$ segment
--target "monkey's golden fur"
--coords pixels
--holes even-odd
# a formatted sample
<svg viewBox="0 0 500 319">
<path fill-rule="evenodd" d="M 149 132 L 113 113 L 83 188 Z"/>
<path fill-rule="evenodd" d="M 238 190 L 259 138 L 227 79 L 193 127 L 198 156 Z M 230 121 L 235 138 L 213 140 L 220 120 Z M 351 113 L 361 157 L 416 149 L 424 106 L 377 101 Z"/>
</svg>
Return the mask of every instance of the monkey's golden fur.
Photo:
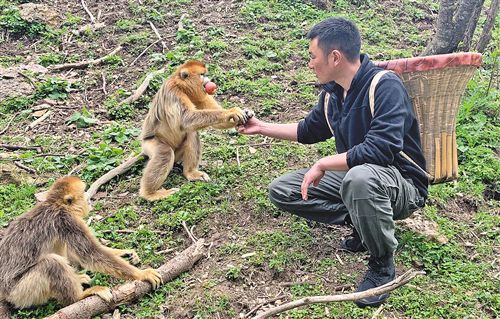
<svg viewBox="0 0 500 319">
<path fill-rule="evenodd" d="M 219 105 L 212 96 L 206 93 L 204 89 L 204 81 L 207 70 L 204 64 L 198 61 L 189 61 L 182 65 L 168 78 L 154 97 L 151 108 L 143 124 L 141 136 L 143 153 L 148 156 L 149 160 L 144 170 L 140 187 L 140 196 L 148 200 L 156 200 L 164 198 L 178 190 L 176 189 L 165 190 L 162 185 L 176 161 L 183 161 L 183 175 L 189 180 L 201 180 L 208 181 L 209 177 L 206 173 L 198 170 L 201 157 L 201 144 L 197 130 L 211 126 L 218 128 L 229 128 L 246 121 L 250 115 L 237 107 L 225 110 Z"/>
<path fill-rule="evenodd" d="M 152 269 L 140 270 L 119 257 L 129 254 L 136 256 L 134 251 L 112 249 L 101 245 L 91 233 L 83 219 L 88 213 L 90 208 L 84 193 L 85 185 L 77 176 L 62 177 L 55 182 L 48 192 L 46 201 L 39 204 L 13 221 L 6 230 L 0 242 L 0 301 L 4 300 L 12 304 L 17 308 L 24 308 L 44 304 L 50 299 L 55 299 L 64 304 L 73 303 L 90 295 L 98 295 L 108 301 L 113 297 L 108 287 L 96 286 L 83 290 L 82 285 L 91 282 L 87 275 L 78 274 L 71 265 L 80 265 L 88 269 L 105 273 L 123 279 L 147 280 L 156 288 L 162 282 L 158 272 Z"/>
</svg>

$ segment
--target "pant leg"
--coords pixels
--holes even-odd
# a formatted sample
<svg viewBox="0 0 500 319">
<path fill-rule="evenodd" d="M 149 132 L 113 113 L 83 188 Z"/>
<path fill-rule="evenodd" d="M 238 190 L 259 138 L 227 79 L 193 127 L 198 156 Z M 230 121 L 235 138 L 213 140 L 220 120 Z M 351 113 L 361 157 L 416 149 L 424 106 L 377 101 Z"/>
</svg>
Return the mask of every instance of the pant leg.
<svg viewBox="0 0 500 319">
<path fill-rule="evenodd" d="M 332 171 L 327 171 L 318 186 L 311 186 L 308 190 L 308 200 L 304 202 L 300 190 L 304 175 L 309 169 L 300 169 L 277 178 L 269 185 L 269 198 L 276 206 L 285 211 L 292 213 L 310 220 L 331 224 L 344 224 L 344 220 L 347 215 L 347 210 L 341 198 L 340 191 L 341 184 L 346 172 Z"/>
<path fill-rule="evenodd" d="M 346 174 L 341 187 L 341 197 L 349 212 L 352 222 L 359 234 L 363 243 L 373 257 L 381 257 L 394 252 L 397 247 L 398 243 L 394 235 L 395 227 L 394 220 L 408 217 L 412 212 L 418 208 L 421 198 L 415 186 L 410 182 L 404 179 L 395 167 L 384 167 L 372 164 L 365 164 L 351 168 Z"/>
</svg>

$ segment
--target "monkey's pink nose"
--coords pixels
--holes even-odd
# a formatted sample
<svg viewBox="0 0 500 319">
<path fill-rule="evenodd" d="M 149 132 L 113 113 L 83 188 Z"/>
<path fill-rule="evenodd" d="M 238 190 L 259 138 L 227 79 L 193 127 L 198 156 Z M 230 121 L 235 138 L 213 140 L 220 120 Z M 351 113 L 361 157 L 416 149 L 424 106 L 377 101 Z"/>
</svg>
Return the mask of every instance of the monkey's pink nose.
<svg viewBox="0 0 500 319">
<path fill-rule="evenodd" d="M 213 82 L 210 81 L 205 84 L 205 92 L 208 94 L 213 95 L 217 89 L 217 85 Z"/>
</svg>

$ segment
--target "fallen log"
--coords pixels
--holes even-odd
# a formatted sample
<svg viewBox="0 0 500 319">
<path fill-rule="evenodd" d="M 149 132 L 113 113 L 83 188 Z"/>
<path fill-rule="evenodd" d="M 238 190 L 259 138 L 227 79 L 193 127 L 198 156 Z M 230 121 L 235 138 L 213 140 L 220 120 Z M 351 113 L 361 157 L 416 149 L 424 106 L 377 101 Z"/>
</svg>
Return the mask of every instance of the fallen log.
<svg viewBox="0 0 500 319">
<path fill-rule="evenodd" d="M 45 319 L 90 319 L 91 317 L 110 312 L 120 305 L 129 303 L 140 298 L 153 289 L 150 283 L 141 281 L 128 282 L 113 289 L 112 290 L 113 300 L 108 304 L 104 300 L 97 296 L 91 296 L 64 308 Z M 204 240 L 200 239 L 194 243 L 182 252 L 156 270 L 161 274 L 163 282 L 168 282 L 192 268 L 197 261 L 203 257 L 205 251 Z"/>
</svg>

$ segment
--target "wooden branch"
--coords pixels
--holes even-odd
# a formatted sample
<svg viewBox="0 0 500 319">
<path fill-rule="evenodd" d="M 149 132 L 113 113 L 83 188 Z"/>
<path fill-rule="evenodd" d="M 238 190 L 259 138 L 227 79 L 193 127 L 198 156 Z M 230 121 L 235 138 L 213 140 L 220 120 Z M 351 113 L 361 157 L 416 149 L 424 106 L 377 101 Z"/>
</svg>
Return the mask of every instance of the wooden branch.
<svg viewBox="0 0 500 319">
<path fill-rule="evenodd" d="M 106 58 L 119 52 L 122 48 L 123 47 L 119 46 L 116 48 L 111 52 L 105 56 L 97 59 L 87 61 L 83 61 L 74 63 L 61 64 L 53 65 L 48 67 L 50 71 L 59 71 L 69 69 L 78 69 L 85 68 L 92 65 L 96 65 L 102 63 Z"/>
<path fill-rule="evenodd" d="M 4 134 L 8 129 L 13 120 L 16 118 L 17 114 L 17 112 L 9 121 L 6 126 L 1 132 L 0 130 L 0 135 Z"/>
<path fill-rule="evenodd" d="M 47 118 L 53 113 L 51 110 L 49 110 L 39 118 L 34 121 L 28 125 L 25 129 L 25 131 L 27 131 L 34 128 L 36 126 L 42 122 Z"/>
<path fill-rule="evenodd" d="M 138 155 L 132 155 L 124 162 L 101 177 L 92 184 L 89 188 L 86 193 L 90 200 L 97 192 L 98 188 L 109 181 L 116 176 L 122 174 L 130 169 L 138 160 L 142 158 L 142 153 Z"/>
<path fill-rule="evenodd" d="M 42 148 L 41 146 L 24 146 L 14 145 L 4 144 L 0 144 L 0 148 L 2 148 L 13 151 L 14 150 L 35 150 L 38 152 L 39 152 L 43 149 Z"/>
<path fill-rule="evenodd" d="M 91 296 L 64 308 L 45 319 L 84 319 L 88 318 L 112 311 L 118 306 L 124 304 L 129 303 L 144 296 L 153 289 L 150 283 L 141 281 L 132 281 L 124 284 L 112 289 L 113 298 L 108 304 L 98 296 Z M 203 257 L 204 253 L 204 240 L 200 239 L 168 262 L 157 269 L 161 276 L 164 283 L 172 280 L 181 274 L 191 269 L 197 261 Z"/>
<path fill-rule="evenodd" d="M 158 43 L 161 39 L 160 39 L 156 40 L 156 41 L 152 43 L 147 47 L 133 60 L 129 66 L 130 66 L 134 65 L 137 60 L 146 53 L 149 48 L 150 48 L 154 45 Z"/>
<path fill-rule="evenodd" d="M 85 0 L 81 0 L 81 3 L 84 9 L 89 16 L 92 24 L 96 23 L 95 22 L 95 19 L 93 15 L 88 8 L 85 2 Z"/>
<path fill-rule="evenodd" d="M 163 40 L 159 32 L 152 22 L 150 21 L 148 21 L 153 31 L 157 37 L 161 42 L 161 44 L 164 50 L 168 49 L 166 44 Z"/>
<path fill-rule="evenodd" d="M 28 167 L 17 161 L 13 161 L 14 165 L 33 174 L 36 174 L 37 173 L 36 170 L 32 169 L 33 168 Z"/>
<path fill-rule="evenodd" d="M 127 98 L 121 102 L 120 101 L 120 105 L 125 104 L 129 104 L 134 102 L 139 99 L 146 90 L 151 80 L 157 75 L 165 72 L 166 68 L 164 67 L 159 70 L 149 73 L 141 84 L 132 95 Z"/>
<path fill-rule="evenodd" d="M 308 297 L 286 303 L 266 311 L 252 318 L 255 319 L 261 319 L 268 318 L 272 316 L 301 306 L 319 303 L 323 303 L 343 301 L 352 301 L 374 296 L 389 292 L 407 283 L 418 275 L 422 275 L 426 272 L 410 270 L 405 273 L 394 280 L 382 286 L 361 292 L 338 295 L 316 296 Z"/>
</svg>

